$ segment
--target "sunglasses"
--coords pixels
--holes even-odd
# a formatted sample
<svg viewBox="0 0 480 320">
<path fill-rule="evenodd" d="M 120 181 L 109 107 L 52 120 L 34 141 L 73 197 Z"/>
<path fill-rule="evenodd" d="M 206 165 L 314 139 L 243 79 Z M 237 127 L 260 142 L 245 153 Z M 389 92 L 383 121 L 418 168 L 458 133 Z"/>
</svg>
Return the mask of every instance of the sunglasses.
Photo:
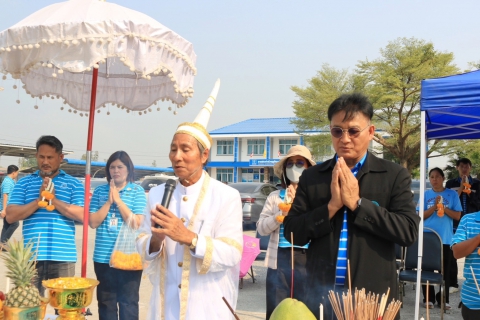
<svg viewBox="0 0 480 320">
<path fill-rule="evenodd" d="M 305 161 L 303 160 L 298 160 L 294 162 L 292 161 L 290 161 L 286 163 L 286 168 L 292 168 L 295 163 L 295 165 L 297 168 L 301 168 L 304 167 L 305 163 Z"/>
<path fill-rule="evenodd" d="M 354 138 L 358 137 L 360 133 L 371 126 L 370 124 L 365 127 L 366 128 L 361 129 L 354 127 L 349 128 L 347 129 L 343 129 L 339 127 L 333 127 L 330 129 L 331 135 L 335 138 L 341 138 L 343 135 L 343 133 L 348 133 L 348 135 L 350 138 Z"/>
</svg>

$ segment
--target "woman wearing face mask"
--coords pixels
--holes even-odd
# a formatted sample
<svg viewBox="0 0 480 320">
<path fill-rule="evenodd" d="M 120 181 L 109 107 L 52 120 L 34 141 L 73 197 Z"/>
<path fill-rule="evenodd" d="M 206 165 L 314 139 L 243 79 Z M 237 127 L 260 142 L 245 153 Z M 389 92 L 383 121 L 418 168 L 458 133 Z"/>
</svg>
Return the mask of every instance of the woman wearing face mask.
<svg viewBox="0 0 480 320">
<path fill-rule="evenodd" d="M 282 186 L 286 189 L 272 192 L 268 197 L 266 201 L 257 223 L 257 230 L 259 234 L 263 236 L 270 235 L 265 264 L 268 267 L 267 272 L 266 301 L 267 299 L 266 319 L 269 319 L 276 306 L 284 299 L 290 297 L 291 285 L 291 248 L 290 239 L 286 239 L 283 234 L 282 216 L 288 215 L 288 212 L 280 210 L 279 205 L 286 202 L 290 203 L 294 200 L 297 186 L 301 175 L 304 170 L 309 167 L 315 165 L 310 152 L 305 146 L 297 145 L 289 149 L 286 156 L 274 165 L 274 172 L 276 176 L 280 178 Z M 294 298 L 298 300 L 303 300 L 303 289 L 305 274 L 306 251 L 308 245 L 301 247 L 294 246 Z"/>
</svg>

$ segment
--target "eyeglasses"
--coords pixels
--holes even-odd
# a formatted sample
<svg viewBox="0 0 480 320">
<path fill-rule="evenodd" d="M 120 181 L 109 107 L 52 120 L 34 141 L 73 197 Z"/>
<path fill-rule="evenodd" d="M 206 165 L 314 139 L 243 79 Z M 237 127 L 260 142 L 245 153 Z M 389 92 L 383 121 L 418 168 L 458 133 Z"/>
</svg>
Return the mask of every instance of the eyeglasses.
<svg viewBox="0 0 480 320">
<path fill-rule="evenodd" d="M 301 168 L 304 167 L 305 163 L 305 161 L 303 160 L 298 160 L 294 162 L 292 161 L 290 161 L 286 163 L 286 168 L 292 168 L 295 163 L 295 165 L 297 168 Z"/>
<path fill-rule="evenodd" d="M 348 135 L 350 138 L 354 138 L 358 137 L 360 133 L 371 126 L 371 123 L 364 128 L 360 130 L 359 128 L 353 127 L 347 129 L 343 129 L 339 127 L 333 127 L 330 129 L 331 135 L 335 138 L 341 138 L 343 135 L 343 133 L 348 133 Z"/>
</svg>

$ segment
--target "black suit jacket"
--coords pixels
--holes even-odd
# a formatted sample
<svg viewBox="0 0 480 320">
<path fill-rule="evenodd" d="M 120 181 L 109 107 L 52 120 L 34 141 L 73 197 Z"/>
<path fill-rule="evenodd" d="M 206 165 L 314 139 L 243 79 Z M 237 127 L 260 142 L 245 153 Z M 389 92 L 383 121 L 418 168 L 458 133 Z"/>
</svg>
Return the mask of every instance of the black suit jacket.
<svg viewBox="0 0 480 320">
<path fill-rule="evenodd" d="M 397 299 L 396 268 L 395 242 L 404 247 L 412 245 L 417 240 L 420 217 L 416 213 L 410 186 L 411 178 L 406 169 L 392 162 L 380 159 L 369 153 L 357 176 L 362 200 L 361 205 L 353 212 L 348 209 L 348 257 L 350 262 L 352 290 L 364 288 L 368 291 L 382 295 L 390 288 L 389 302 L 392 298 Z M 308 277 L 305 302 L 312 312 L 318 317 L 319 304 L 323 302 L 328 320 L 332 315 L 331 305 L 328 299 L 328 291 L 334 289 L 336 262 L 344 209 L 342 209 L 330 220 L 327 206 L 331 196 L 330 186 L 335 162 L 334 158 L 321 164 L 309 168 L 302 173 L 292 207 L 284 222 L 284 234 L 286 239 L 290 239 L 290 233 L 293 232 L 295 245 L 304 245 L 310 242 L 307 252 L 307 267 Z M 348 290 L 348 278 L 345 282 Z"/>
</svg>

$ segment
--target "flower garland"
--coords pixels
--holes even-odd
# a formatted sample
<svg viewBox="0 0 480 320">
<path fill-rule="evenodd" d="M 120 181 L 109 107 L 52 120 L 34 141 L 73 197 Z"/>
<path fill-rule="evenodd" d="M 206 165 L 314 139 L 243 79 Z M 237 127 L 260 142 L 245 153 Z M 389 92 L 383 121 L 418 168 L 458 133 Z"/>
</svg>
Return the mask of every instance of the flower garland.
<svg viewBox="0 0 480 320">
<path fill-rule="evenodd" d="M 48 184 L 46 189 L 42 191 L 41 196 L 42 196 L 42 200 L 38 202 L 38 206 L 44 208 L 46 208 L 46 210 L 51 211 L 55 210 L 55 206 L 52 203 L 54 196 L 53 192 L 54 188 L 54 184 L 51 178 L 48 178 L 49 180 Z"/>
</svg>

